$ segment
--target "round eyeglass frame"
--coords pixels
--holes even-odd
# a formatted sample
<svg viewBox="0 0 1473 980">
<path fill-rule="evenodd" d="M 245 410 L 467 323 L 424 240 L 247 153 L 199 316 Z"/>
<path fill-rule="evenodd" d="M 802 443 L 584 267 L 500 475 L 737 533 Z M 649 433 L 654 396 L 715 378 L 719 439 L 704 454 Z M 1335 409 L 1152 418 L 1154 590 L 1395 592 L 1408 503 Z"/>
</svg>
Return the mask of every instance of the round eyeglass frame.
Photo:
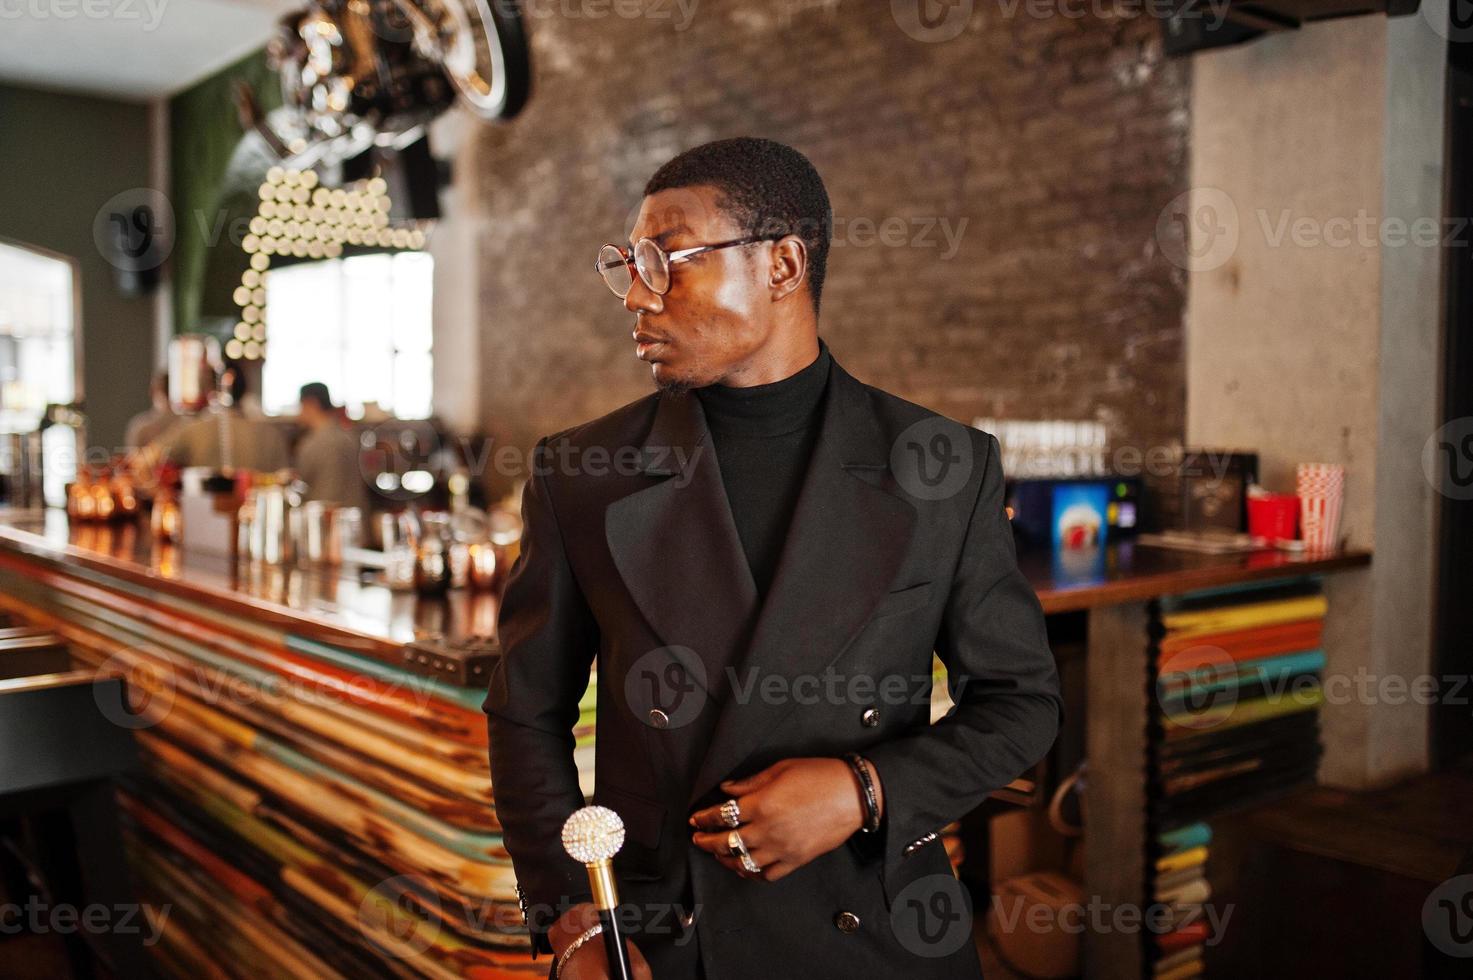
<svg viewBox="0 0 1473 980">
<path fill-rule="evenodd" d="M 634 274 L 629 274 L 628 284 L 621 290 L 611 277 L 613 270 L 633 265 L 641 281 L 656 295 L 666 295 L 671 287 L 671 267 L 702 254 L 721 249 L 743 246 L 763 241 L 777 240 L 784 236 L 758 235 L 668 252 L 650 237 L 644 237 L 635 242 L 629 251 L 613 243 L 604 244 L 600 249 L 595 269 L 612 292 L 621 299 L 625 298 L 634 281 Z"/>
</svg>

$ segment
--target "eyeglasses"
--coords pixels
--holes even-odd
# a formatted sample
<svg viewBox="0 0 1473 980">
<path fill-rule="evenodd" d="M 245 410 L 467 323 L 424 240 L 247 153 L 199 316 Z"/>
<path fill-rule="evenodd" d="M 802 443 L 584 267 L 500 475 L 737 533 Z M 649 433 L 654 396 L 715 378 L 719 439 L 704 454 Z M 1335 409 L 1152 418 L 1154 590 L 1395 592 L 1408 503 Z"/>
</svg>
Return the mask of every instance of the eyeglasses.
<svg viewBox="0 0 1473 980">
<path fill-rule="evenodd" d="M 626 296 L 633 283 L 632 264 L 645 285 L 657 295 L 666 295 L 671 285 L 670 268 L 675 264 L 684 262 L 698 255 L 716 250 L 747 245 L 762 241 L 777 240 L 775 236 L 750 236 L 744 238 L 670 252 L 666 252 L 651 238 L 642 238 L 634 244 L 632 259 L 623 247 L 607 243 L 600 249 L 596 268 L 609 288 L 622 299 Z"/>
</svg>

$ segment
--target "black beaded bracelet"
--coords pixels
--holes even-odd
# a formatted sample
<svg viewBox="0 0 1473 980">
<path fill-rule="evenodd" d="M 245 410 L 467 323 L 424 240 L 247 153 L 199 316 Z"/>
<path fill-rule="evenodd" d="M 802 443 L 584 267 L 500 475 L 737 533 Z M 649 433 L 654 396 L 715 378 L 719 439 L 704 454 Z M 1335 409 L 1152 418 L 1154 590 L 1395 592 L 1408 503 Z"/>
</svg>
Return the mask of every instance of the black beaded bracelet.
<svg viewBox="0 0 1473 980">
<path fill-rule="evenodd" d="M 846 753 L 845 758 L 861 784 L 866 816 L 860 831 L 867 833 L 872 833 L 878 830 L 880 825 L 880 817 L 878 801 L 868 762 L 856 753 Z"/>
</svg>

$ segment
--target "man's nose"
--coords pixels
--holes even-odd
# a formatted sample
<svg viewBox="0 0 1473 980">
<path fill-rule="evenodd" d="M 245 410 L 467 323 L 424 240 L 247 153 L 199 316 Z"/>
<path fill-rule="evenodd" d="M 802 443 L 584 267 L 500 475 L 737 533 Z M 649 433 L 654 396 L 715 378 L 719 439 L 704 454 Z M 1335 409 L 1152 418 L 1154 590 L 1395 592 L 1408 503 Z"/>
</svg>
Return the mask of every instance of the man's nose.
<svg viewBox="0 0 1473 980">
<path fill-rule="evenodd" d="M 633 278 L 633 282 L 624 299 L 624 304 L 627 310 L 632 313 L 658 314 L 663 311 L 663 297 L 655 293 L 645 285 L 641 277 L 636 274 Z"/>
</svg>

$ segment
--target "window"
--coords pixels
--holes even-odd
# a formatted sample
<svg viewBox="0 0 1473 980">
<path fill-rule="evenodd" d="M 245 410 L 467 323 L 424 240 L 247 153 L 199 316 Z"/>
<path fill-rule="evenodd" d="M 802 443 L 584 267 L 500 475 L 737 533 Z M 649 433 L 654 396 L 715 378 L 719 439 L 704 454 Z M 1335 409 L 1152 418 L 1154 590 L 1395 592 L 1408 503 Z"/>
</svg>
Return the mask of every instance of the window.
<svg viewBox="0 0 1473 980">
<path fill-rule="evenodd" d="M 315 380 L 327 384 L 335 401 L 345 405 L 352 416 L 360 417 L 369 403 L 402 419 L 428 418 L 432 409 L 432 256 L 421 251 L 401 251 L 272 267 L 266 277 L 267 356 L 263 366 L 262 407 L 270 415 L 295 411 L 301 385 Z"/>
<path fill-rule="evenodd" d="M 81 396 L 77 367 L 77 326 L 76 275 L 73 260 L 0 240 L 0 433 L 29 433 L 39 429 L 48 404 L 71 404 Z M 65 503 L 65 485 L 76 477 L 80 432 L 68 425 L 52 425 L 40 436 L 45 463 L 41 485 L 45 503 L 58 507 Z M 8 472 L 17 462 L 9 458 L 0 461 Z"/>
<path fill-rule="evenodd" d="M 74 322 L 75 312 L 73 265 L 69 260 L 0 241 L 0 432 L 30 432 L 37 428 L 48 403 L 69 404 L 77 398 Z"/>
</svg>

